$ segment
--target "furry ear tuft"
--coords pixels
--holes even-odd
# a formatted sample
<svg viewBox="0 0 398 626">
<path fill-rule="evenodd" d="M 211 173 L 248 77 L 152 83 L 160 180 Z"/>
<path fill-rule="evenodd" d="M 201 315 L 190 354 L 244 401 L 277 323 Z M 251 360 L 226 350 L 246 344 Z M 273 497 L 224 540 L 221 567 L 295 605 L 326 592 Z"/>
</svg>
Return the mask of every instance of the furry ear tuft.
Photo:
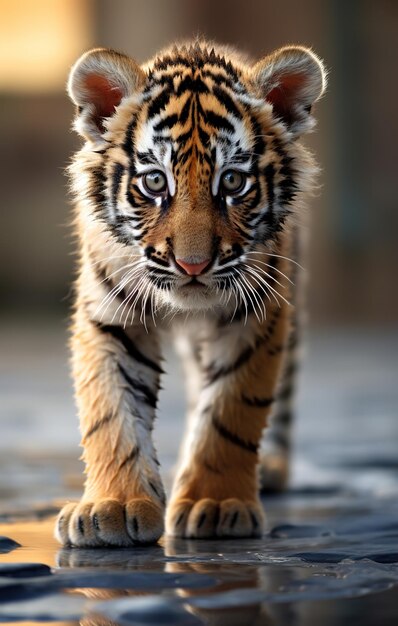
<svg viewBox="0 0 398 626">
<path fill-rule="evenodd" d="M 252 71 L 252 79 L 262 95 L 268 102 L 272 104 L 275 115 L 283 121 L 291 132 L 293 136 L 297 136 L 311 129 L 315 122 L 310 114 L 312 106 L 322 95 L 326 87 L 326 72 L 322 62 L 312 51 L 307 48 L 299 46 L 286 46 L 261 60 L 255 65 Z"/>
<path fill-rule="evenodd" d="M 99 141 L 104 131 L 104 120 L 112 116 L 123 98 L 130 95 L 139 89 L 145 79 L 145 74 L 135 61 L 126 56 L 109 49 L 94 49 L 81 56 L 73 67 L 70 74 L 68 84 L 68 94 L 77 107 L 77 115 L 75 126 L 77 132 L 87 139 L 95 143 Z"/>
</svg>

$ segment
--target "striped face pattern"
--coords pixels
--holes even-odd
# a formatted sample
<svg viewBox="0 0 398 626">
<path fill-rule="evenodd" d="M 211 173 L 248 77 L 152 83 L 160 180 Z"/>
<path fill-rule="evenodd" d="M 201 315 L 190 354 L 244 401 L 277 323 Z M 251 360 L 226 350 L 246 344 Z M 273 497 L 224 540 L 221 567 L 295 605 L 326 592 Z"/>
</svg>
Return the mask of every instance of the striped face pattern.
<svg viewBox="0 0 398 626">
<path fill-rule="evenodd" d="M 198 45 L 173 49 L 157 58 L 139 73 L 134 93 L 120 100 L 120 105 L 99 123 L 106 129 L 100 149 L 95 150 L 95 157 L 85 163 L 92 214 L 104 224 L 110 236 L 122 245 L 142 254 L 143 290 L 155 290 L 158 299 L 182 309 L 197 309 L 244 300 L 246 305 L 265 298 L 261 280 L 245 267 L 260 249 L 271 249 L 282 230 L 303 182 L 302 163 L 296 164 L 297 152 L 291 133 L 262 93 L 258 82 L 239 60 L 231 60 L 222 53 Z M 104 84 L 100 83 L 96 93 L 97 102 Z"/>
</svg>

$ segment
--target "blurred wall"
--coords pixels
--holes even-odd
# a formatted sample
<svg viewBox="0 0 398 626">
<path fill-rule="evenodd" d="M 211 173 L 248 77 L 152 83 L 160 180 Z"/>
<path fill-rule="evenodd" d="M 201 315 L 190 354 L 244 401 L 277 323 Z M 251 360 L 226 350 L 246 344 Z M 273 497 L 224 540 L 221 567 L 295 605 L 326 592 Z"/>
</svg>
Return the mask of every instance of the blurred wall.
<svg viewBox="0 0 398 626">
<path fill-rule="evenodd" d="M 312 223 L 309 298 L 313 324 L 385 324 L 397 321 L 398 303 L 395 275 L 398 265 L 395 153 L 398 138 L 396 108 L 397 94 L 395 45 L 398 22 L 398 3 L 393 0 L 300 0 L 261 1 L 257 0 L 2 0 L 0 83 L 1 180 L 2 200 L 2 244 L 0 248 L 0 281 L 2 310 L 21 314 L 65 310 L 73 273 L 73 244 L 70 234 L 71 209 L 64 168 L 81 141 L 69 131 L 73 110 L 62 89 L 70 65 L 79 54 L 91 46 L 108 46 L 127 52 L 141 62 L 171 41 L 199 34 L 238 46 L 258 57 L 287 42 L 311 45 L 331 69 L 328 94 L 317 106 L 318 130 L 305 141 L 316 153 L 323 171 L 320 181 L 322 189 L 311 203 Z"/>
</svg>

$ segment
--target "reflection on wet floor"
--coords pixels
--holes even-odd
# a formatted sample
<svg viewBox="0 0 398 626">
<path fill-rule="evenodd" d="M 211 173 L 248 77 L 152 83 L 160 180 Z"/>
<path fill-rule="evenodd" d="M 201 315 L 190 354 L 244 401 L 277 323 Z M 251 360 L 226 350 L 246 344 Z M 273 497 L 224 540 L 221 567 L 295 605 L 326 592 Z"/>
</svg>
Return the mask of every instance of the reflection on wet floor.
<svg viewBox="0 0 398 626">
<path fill-rule="evenodd" d="M 82 484 L 71 392 L 65 369 L 66 356 L 50 338 L 42 360 L 38 347 L 35 354 L 36 370 L 22 353 L 4 368 L 0 358 L 3 423 L 0 454 L 0 622 L 78 624 L 86 626 L 140 625 L 313 626 L 379 626 L 398 624 L 398 440 L 397 336 L 365 338 L 336 335 L 316 337 L 304 372 L 292 483 L 287 494 L 263 498 L 268 524 L 266 536 L 257 540 L 197 541 L 163 539 L 158 546 L 117 549 L 61 549 L 53 537 L 54 518 L 61 500 L 78 498 Z M 183 408 L 175 362 L 171 361 L 157 432 L 159 453 L 168 476 L 181 430 Z M 53 424 L 54 409 L 60 409 L 59 423 Z M 20 444 L 21 427 L 28 437 Z M 42 336 L 34 339 L 43 347 Z M 28 345 L 25 337 L 20 347 Z"/>
<path fill-rule="evenodd" d="M 270 519 L 275 522 L 263 539 L 236 541 L 180 540 L 164 538 L 159 546 L 125 549 L 61 549 L 52 537 L 54 517 L 39 521 L 15 522 L 1 525 L 0 558 L 0 621 L 48 620 L 64 622 L 79 620 L 83 624 L 224 624 L 240 625 L 279 624 L 314 624 L 314 610 L 321 620 L 327 615 L 329 624 L 348 624 L 353 615 L 365 625 L 375 623 L 371 610 L 378 610 L 377 624 L 396 623 L 398 612 L 398 499 L 385 496 L 372 497 L 337 487 L 323 490 L 302 489 L 263 500 Z M 289 523 L 284 523 L 284 513 L 288 509 Z M 311 523 L 306 520 L 310 509 L 313 513 Z M 31 567 L 28 563 L 41 563 L 43 567 Z"/>
</svg>

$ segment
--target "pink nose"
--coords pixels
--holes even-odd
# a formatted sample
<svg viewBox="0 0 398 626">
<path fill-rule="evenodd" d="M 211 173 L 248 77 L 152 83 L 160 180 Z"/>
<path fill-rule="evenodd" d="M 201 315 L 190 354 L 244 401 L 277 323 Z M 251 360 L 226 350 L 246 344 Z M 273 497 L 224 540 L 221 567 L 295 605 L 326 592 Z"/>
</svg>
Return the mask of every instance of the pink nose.
<svg viewBox="0 0 398 626">
<path fill-rule="evenodd" d="M 176 264 L 184 270 L 188 275 L 195 276 L 200 274 L 210 263 L 210 258 L 204 261 L 199 263 L 189 263 L 181 259 L 176 259 Z"/>
</svg>

